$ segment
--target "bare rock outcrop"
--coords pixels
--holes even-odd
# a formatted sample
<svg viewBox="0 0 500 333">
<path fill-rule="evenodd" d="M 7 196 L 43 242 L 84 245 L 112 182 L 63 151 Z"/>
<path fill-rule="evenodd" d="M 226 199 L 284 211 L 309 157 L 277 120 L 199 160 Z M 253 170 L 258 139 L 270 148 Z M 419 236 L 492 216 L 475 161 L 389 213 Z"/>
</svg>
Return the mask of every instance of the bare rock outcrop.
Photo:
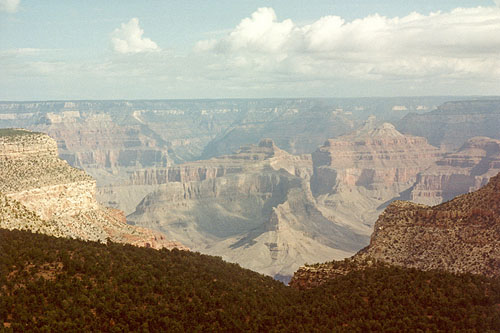
<svg viewBox="0 0 500 333">
<path fill-rule="evenodd" d="M 406 116 L 399 122 L 397 127 L 401 132 L 424 137 L 433 145 L 440 147 L 448 151 L 453 151 L 460 148 L 468 139 L 479 136 L 484 136 L 500 140 L 500 99 L 460 101 L 446 102 L 432 111 L 421 114 L 411 113 Z"/>
<path fill-rule="evenodd" d="M 312 163 L 309 156 L 297 156 L 291 155 L 278 148 L 272 140 L 264 139 L 257 145 L 244 146 L 233 154 L 207 160 L 188 163 L 163 170 L 161 178 L 145 176 L 150 172 L 155 175 L 159 175 L 159 170 L 144 171 L 133 175 L 132 180 L 138 186 L 145 186 L 140 179 L 158 184 L 155 190 L 144 198 L 133 213 L 127 216 L 129 223 L 159 230 L 180 241 L 196 251 L 221 256 L 226 260 L 238 263 L 245 267 L 273 276 L 290 276 L 301 264 L 330 256 L 341 259 L 354 252 L 367 243 L 367 237 L 329 220 L 317 209 L 309 187 L 309 181 L 312 170 Z"/>
<path fill-rule="evenodd" d="M 104 242 L 108 240 L 158 248 L 165 247 L 169 248 L 176 247 L 184 248 L 181 244 L 168 241 L 164 234 L 141 228 L 137 228 L 127 225 L 123 213 L 100 206 L 95 199 L 96 182 L 83 171 L 69 166 L 66 162 L 58 158 L 56 142 L 45 134 L 23 130 L 3 129 L 0 133 L 0 191 L 1 195 L 0 206 L 0 227 L 11 229 L 21 229 L 45 233 L 51 235 Z"/>
<path fill-rule="evenodd" d="M 411 202 L 397 201 L 390 204 L 376 222 L 369 246 L 359 252 L 351 258 L 342 262 L 332 262 L 302 267 L 295 274 L 291 284 L 299 288 L 307 288 L 321 284 L 340 274 L 346 274 L 350 271 L 364 268 L 379 262 L 426 270 L 438 269 L 456 273 L 471 273 L 489 276 L 500 276 L 500 173 L 490 179 L 489 184 L 474 192 L 465 194 L 445 203 L 432 207 Z"/>
<path fill-rule="evenodd" d="M 386 123 L 378 125 L 372 116 L 361 129 L 335 139 L 330 139 L 312 155 L 314 172 L 311 182 L 311 188 L 312 192 L 325 214 L 358 228 L 369 234 L 377 216 L 389 201 L 405 195 L 406 191 L 414 184 L 418 173 L 425 169 L 442 156 L 442 151 L 428 144 L 425 138 L 404 135 L 398 132 L 392 124 Z"/>
<path fill-rule="evenodd" d="M 414 202 L 430 205 L 435 205 L 451 199 L 461 194 L 467 193 L 478 189 L 486 184 L 490 178 L 500 172 L 500 141 L 485 137 L 475 137 L 470 139 L 456 152 L 447 154 L 433 165 L 418 175 L 417 180 L 411 191 L 410 200 Z"/>
</svg>

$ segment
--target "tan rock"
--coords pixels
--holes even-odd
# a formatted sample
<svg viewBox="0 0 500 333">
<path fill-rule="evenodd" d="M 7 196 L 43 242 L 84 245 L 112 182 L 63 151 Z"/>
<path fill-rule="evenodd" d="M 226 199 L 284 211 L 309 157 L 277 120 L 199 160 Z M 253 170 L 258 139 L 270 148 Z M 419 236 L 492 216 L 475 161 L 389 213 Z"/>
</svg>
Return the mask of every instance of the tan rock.
<svg viewBox="0 0 500 333">
<path fill-rule="evenodd" d="M 29 230 L 36 232 L 41 232 L 51 235 L 97 241 L 112 241 L 159 248 L 164 247 L 170 248 L 175 247 L 186 249 L 182 244 L 167 240 L 164 234 L 127 225 L 123 213 L 100 206 L 95 199 L 96 182 L 83 171 L 74 168 L 58 158 L 56 142 L 47 135 L 23 130 L 0 130 L 0 227 Z"/>
</svg>

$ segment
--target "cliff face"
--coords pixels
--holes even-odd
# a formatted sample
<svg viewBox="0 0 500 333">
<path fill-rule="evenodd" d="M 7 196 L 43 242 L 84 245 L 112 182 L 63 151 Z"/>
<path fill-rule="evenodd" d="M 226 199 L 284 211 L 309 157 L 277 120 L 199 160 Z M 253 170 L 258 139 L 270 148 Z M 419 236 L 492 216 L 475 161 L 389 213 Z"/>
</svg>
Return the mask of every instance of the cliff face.
<svg viewBox="0 0 500 333">
<path fill-rule="evenodd" d="M 281 150 L 270 140 L 263 140 L 257 145 L 245 146 L 233 154 L 204 161 L 193 162 L 161 170 L 143 171 L 134 175 L 131 180 L 139 186 L 158 184 L 155 191 L 147 195 L 127 219 L 131 223 L 159 230 L 200 252 L 221 256 L 226 260 L 239 263 L 243 266 L 270 275 L 289 276 L 300 264 L 320 258 L 334 257 L 342 258 L 359 249 L 368 239 L 364 236 L 329 220 L 317 209 L 309 188 L 309 179 L 312 172 L 311 159 L 306 156 L 293 156 Z"/>
<path fill-rule="evenodd" d="M 387 202 L 404 195 L 404 191 L 408 190 L 414 183 L 418 173 L 434 163 L 443 154 L 438 149 L 428 144 L 424 138 L 402 135 L 389 122 L 378 126 L 372 117 L 362 128 L 350 134 L 329 140 L 312 155 L 314 170 L 314 174 L 311 180 L 311 191 L 325 213 L 350 224 L 362 227 L 365 232 L 369 233 L 376 218 Z"/>
<path fill-rule="evenodd" d="M 354 269 L 359 269 L 371 265 L 378 260 L 387 263 L 426 270 L 438 269 L 458 273 L 467 272 L 489 276 L 500 276 L 500 174 L 490 179 L 487 185 L 477 191 L 462 195 L 448 202 L 433 207 L 407 202 L 397 201 L 390 204 L 376 222 L 369 246 L 359 252 L 352 258 L 344 262 L 333 262 L 302 268 L 295 274 L 292 284 L 297 287 L 308 287 L 318 285 L 339 274 L 345 274 Z"/>
<path fill-rule="evenodd" d="M 171 161 L 167 151 L 167 144 L 162 140 L 146 133 L 141 129 L 141 125 L 133 124 L 121 126 L 108 114 L 96 112 L 82 113 L 78 111 L 64 111 L 60 113 L 49 113 L 42 115 L 38 123 L 31 127 L 35 130 L 41 131 L 57 139 L 60 157 L 68 162 L 72 166 L 84 169 L 98 179 L 103 185 L 113 179 L 122 179 L 127 172 L 139 168 L 168 165 Z"/>
<path fill-rule="evenodd" d="M 398 124 L 398 128 L 401 132 L 421 136 L 427 138 L 432 145 L 440 146 L 449 151 L 455 150 L 461 147 L 468 139 L 478 136 L 490 137 L 499 140 L 500 138 L 500 108 L 500 100 L 477 100 L 475 101 L 449 102 L 442 105 L 435 110 L 424 114 L 410 114 L 404 117 Z"/>
<path fill-rule="evenodd" d="M 105 241 L 109 238 L 114 241 L 131 243 L 137 245 L 159 247 L 173 247 L 182 245 L 166 241 L 164 235 L 144 229 L 134 228 L 127 225 L 123 213 L 102 207 L 95 200 L 96 182 L 83 171 L 70 167 L 65 161 L 58 159 L 56 142 L 47 135 L 23 130 L 0 130 L 0 193 L 2 193 L 2 202 L 3 212 L 0 226 L 11 229 L 16 228 L 43 232 L 51 235 L 99 241 Z"/>
<path fill-rule="evenodd" d="M 453 198 L 461 194 L 467 193 L 478 189 L 486 184 L 490 178 L 500 172 L 500 141 L 494 139 L 483 137 L 476 137 L 468 140 L 457 152 L 447 154 L 433 165 L 418 175 L 417 180 L 411 191 L 410 199 L 414 202 L 430 205 L 435 205 Z"/>
</svg>

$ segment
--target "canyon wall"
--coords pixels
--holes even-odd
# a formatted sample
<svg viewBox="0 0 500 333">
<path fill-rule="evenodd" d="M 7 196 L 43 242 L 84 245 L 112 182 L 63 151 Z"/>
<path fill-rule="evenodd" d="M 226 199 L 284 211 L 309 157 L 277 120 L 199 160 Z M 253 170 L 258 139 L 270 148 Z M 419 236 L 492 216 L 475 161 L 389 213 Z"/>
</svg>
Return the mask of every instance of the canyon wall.
<svg viewBox="0 0 500 333">
<path fill-rule="evenodd" d="M 409 188 L 414 184 L 418 173 L 426 169 L 442 156 L 442 151 L 428 144 L 425 138 L 404 135 L 398 132 L 392 124 L 386 123 L 378 124 L 375 118 L 370 118 L 363 127 L 349 134 L 333 139 L 327 140 L 324 145 L 312 154 L 313 166 L 313 175 L 311 179 L 311 190 L 322 212 L 333 219 L 359 229 L 369 235 L 377 217 L 383 209 L 391 200 L 406 196 Z"/>
<path fill-rule="evenodd" d="M 369 245 L 354 256 L 341 262 L 336 261 L 301 267 L 294 275 L 290 285 L 299 288 L 309 288 L 322 284 L 335 277 L 346 274 L 351 271 L 373 266 L 378 262 L 426 270 L 444 270 L 455 273 L 470 273 L 488 276 L 500 276 L 500 173 L 490 179 L 489 183 L 477 191 L 459 196 L 452 200 L 433 207 L 409 202 L 397 201 L 390 204 L 380 216 L 376 223 Z"/>
<path fill-rule="evenodd" d="M 494 99 L 488 100 L 482 99 L 480 100 L 447 102 L 430 112 L 420 114 L 410 113 L 398 122 L 397 127 L 401 132 L 419 136 L 427 138 L 430 144 L 437 146 L 449 151 L 453 151 L 461 147 L 470 138 L 479 136 L 488 137 L 499 140 L 500 136 L 500 99 Z"/>
<path fill-rule="evenodd" d="M 0 129 L 0 192 L 2 196 L 1 208 L 2 214 L 0 227 L 15 228 L 44 232 L 51 235 L 104 242 L 108 240 L 158 248 L 165 247 L 177 247 L 184 248 L 181 244 L 168 241 L 163 234 L 140 228 L 135 228 L 126 224 L 126 219 L 122 212 L 100 206 L 95 199 L 96 182 L 83 171 L 69 166 L 66 162 L 58 158 L 56 142 L 45 134 L 24 130 Z"/>
<path fill-rule="evenodd" d="M 147 176 L 149 171 L 142 171 L 131 178 L 139 185 L 149 182 L 158 184 L 156 190 L 146 196 L 133 213 L 126 217 L 130 223 L 159 230 L 180 241 L 196 251 L 221 256 L 225 259 L 265 274 L 287 278 L 301 264 L 323 258 L 342 258 L 354 252 L 367 242 L 367 237 L 327 219 L 315 206 L 315 201 L 309 189 L 309 181 L 312 171 L 312 162 L 309 156 L 293 156 L 280 149 L 270 139 L 264 139 L 257 145 L 244 146 L 233 154 L 202 161 L 192 162 L 163 170 L 150 171 L 155 175 L 162 174 L 161 178 Z"/>
<path fill-rule="evenodd" d="M 411 188 L 410 200 L 414 202 L 430 205 L 435 205 L 452 199 L 458 195 L 474 191 L 485 185 L 491 177 L 500 172 L 500 141 L 485 137 L 475 137 L 470 139 L 457 151 L 452 153 L 448 153 L 441 159 L 424 171 L 418 174 L 415 185 Z"/>
</svg>

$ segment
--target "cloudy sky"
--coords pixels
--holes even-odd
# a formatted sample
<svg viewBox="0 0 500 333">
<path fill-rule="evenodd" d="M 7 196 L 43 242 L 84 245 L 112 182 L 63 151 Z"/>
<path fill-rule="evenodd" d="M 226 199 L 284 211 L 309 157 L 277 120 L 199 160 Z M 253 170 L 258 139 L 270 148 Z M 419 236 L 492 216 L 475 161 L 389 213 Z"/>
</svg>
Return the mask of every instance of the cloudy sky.
<svg viewBox="0 0 500 333">
<path fill-rule="evenodd" d="M 222 98 L 269 97 L 338 97 L 440 95 L 500 95 L 500 0 L 270 0 L 266 1 L 204 0 L 126 0 L 74 0 L 0 0 L 0 100 L 104 99 Z"/>
</svg>

